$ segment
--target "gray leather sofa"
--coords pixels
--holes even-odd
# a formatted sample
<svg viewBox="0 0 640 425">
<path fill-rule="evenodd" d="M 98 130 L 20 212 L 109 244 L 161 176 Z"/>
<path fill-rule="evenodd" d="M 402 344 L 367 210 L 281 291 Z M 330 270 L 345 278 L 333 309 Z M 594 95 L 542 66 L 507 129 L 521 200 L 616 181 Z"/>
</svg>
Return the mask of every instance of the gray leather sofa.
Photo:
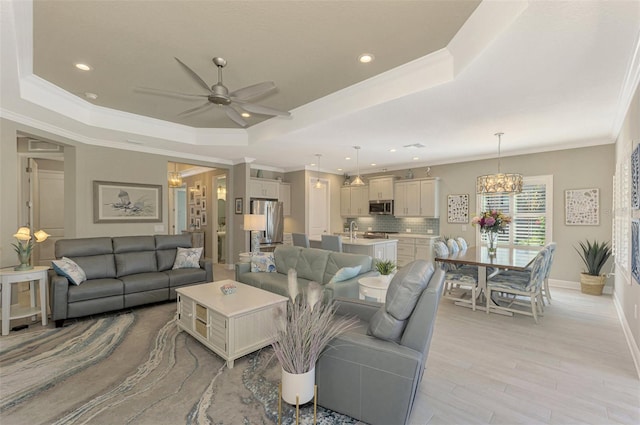
<svg viewBox="0 0 640 425">
<path fill-rule="evenodd" d="M 62 326 L 65 319 L 79 317 L 146 304 L 177 299 L 175 288 L 188 285 L 213 281 L 212 260 L 201 258 L 199 268 L 188 268 L 172 270 L 178 247 L 191 248 L 191 238 L 189 234 L 179 235 L 133 236 L 119 237 L 104 237 L 57 240 L 55 246 L 55 258 L 67 257 L 77 263 L 87 275 L 87 280 L 79 285 L 71 284 L 66 277 L 58 275 L 53 269 L 49 271 L 49 292 L 51 315 L 57 327 Z"/>
<path fill-rule="evenodd" d="M 305 293 L 309 282 L 314 281 L 322 284 L 325 289 L 325 299 L 331 299 L 335 297 L 358 298 L 359 294 L 359 286 L 358 281 L 361 277 L 378 275 L 377 271 L 372 270 L 373 262 L 371 256 L 356 254 L 342 253 L 318 249 L 283 245 L 277 247 L 274 252 L 276 272 L 251 272 L 251 263 L 237 263 L 235 267 L 236 275 L 236 281 L 288 297 L 288 272 L 291 267 L 297 271 L 299 293 Z M 349 279 L 334 283 L 330 281 L 341 268 L 361 266 L 359 274 Z"/>
<path fill-rule="evenodd" d="M 417 260 L 399 269 L 388 288 L 385 305 L 353 300 L 337 300 L 337 314 L 356 316 L 361 320 L 360 326 L 332 340 L 320 357 L 316 366 L 316 382 L 318 386 L 318 404 L 370 424 L 407 424 L 416 394 L 424 371 L 438 306 L 442 293 L 445 273 L 439 269 L 435 271 L 432 263 L 421 260 Z"/>
</svg>

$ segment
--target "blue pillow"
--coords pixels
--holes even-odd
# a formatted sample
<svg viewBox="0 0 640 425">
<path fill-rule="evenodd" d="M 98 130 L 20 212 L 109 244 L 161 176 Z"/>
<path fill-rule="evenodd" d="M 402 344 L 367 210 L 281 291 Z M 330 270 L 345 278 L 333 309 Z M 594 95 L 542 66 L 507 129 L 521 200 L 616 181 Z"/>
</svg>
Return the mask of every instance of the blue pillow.
<svg viewBox="0 0 640 425">
<path fill-rule="evenodd" d="M 62 257 L 62 259 L 52 261 L 52 265 L 57 274 L 66 277 L 72 284 L 79 285 L 86 280 L 86 275 L 82 268 L 76 263 L 70 259 L 66 257 Z"/>
<path fill-rule="evenodd" d="M 273 253 L 253 253 L 251 256 L 251 272 L 263 272 L 274 273 L 277 271 L 276 268 Z"/>
<path fill-rule="evenodd" d="M 334 276 L 329 283 L 335 283 L 344 281 L 352 278 L 358 275 L 361 269 L 361 265 L 351 267 L 344 267 L 338 270 Z"/>
</svg>

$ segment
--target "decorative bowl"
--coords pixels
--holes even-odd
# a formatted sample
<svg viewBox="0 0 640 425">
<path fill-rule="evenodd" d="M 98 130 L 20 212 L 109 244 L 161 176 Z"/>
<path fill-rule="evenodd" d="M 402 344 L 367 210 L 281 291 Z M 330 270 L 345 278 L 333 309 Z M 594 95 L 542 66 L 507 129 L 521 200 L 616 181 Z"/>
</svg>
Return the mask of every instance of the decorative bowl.
<svg viewBox="0 0 640 425">
<path fill-rule="evenodd" d="M 235 285 L 231 284 L 225 284 L 220 287 L 221 292 L 225 295 L 227 295 L 235 293 L 237 288 Z"/>
</svg>

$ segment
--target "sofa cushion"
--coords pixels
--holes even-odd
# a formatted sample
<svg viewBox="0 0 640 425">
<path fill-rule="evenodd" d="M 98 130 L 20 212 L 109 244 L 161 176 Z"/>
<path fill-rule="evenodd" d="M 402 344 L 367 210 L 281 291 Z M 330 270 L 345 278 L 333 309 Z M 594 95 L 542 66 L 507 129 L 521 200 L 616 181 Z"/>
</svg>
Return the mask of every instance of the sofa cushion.
<svg viewBox="0 0 640 425">
<path fill-rule="evenodd" d="M 76 263 L 72 260 L 63 256 L 61 260 L 53 260 L 52 265 L 57 274 L 64 276 L 72 283 L 76 285 L 79 285 L 86 280 L 86 275 L 83 269 Z"/>
<path fill-rule="evenodd" d="M 145 251 L 155 251 L 156 247 L 154 236 L 123 236 L 121 237 L 113 237 L 113 252 L 116 254 L 121 253 Z"/>
<path fill-rule="evenodd" d="M 157 271 L 155 251 L 142 251 L 140 252 L 131 252 L 116 254 L 114 255 L 115 259 L 117 273 L 117 277 L 127 276 L 133 274 L 152 272 L 156 272 Z"/>
<path fill-rule="evenodd" d="M 328 283 L 339 270 L 346 267 L 351 267 L 360 266 L 361 268 L 360 273 L 364 273 L 370 271 L 372 266 L 372 258 L 367 255 L 334 252 L 330 252 L 326 268 L 324 274 L 323 283 Z"/>
<path fill-rule="evenodd" d="M 310 281 L 314 281 L 319 283 L 323 283 L 323 278 L 330 252 L 326 250 L 312 248 L 308 248 L 301 251 L 295 268 L 297 272 L 298 278 L 306 279 Z"/>
<path fill-rule="evenodd" d="M 186 269 L 182 269 L 168 270 L 164 272 L 169 278 L 169 286 L 172 287 L 180 286 L 188 284 L 197 283 L 201 283 L 206 281 L 206 272 L 203 268 L 193 269 L 192 268 Z"/>
<path fill-rule="evenodd" d="M 148 273 L 142 273 L 129 275 L 120 277 L 120 278 L 124 284 L 124 293 L 127 294 L 139 292 L 142 292 L 169 287 L 169 278 L 167 274 L 160 272 L 152 272 Z M 168 291 L 167 296 L 168 298 Z"/>
<path fill-rule="evenodd" d="M 356 276 L 360 273 L 361 267 L 360 265 L 353 267 L 344 267 L 338 270 L 329 283 L 336 283 L 344 281 L 352 278 Z"/>
<path fill-rule="evenodd" d="M 55 257 L 58 258 L 65 256 L 69 258 L 79 256 L 90 256 L 113 253 L 112 239 L 109 237 L 98 237 L 96 238 L 64 239 L 56 240 L 55 247 Z"/>
<path fill-rule="evenodd" d="M 273 253 L 264 253 L 255 253 L 251 255 L 251 272 L 265 272 L 272 273 L 276 272 L 276 268 Z"/>
<path fill-rule="evenodd" d="M 300 253 L 302 249 L 301 247 L 298 247 L 286 245 L 277 246 L 274 252 L 274 256 L 276 267 L 277 272 L 286 275 L 291 268 L 295 269 L 297 264 Z"/>
<path fill-rule="evenodd" d="M 106 278 L 116 278 L 116 268 L 113 254 L 105 254 L 101 255 L 69 257 L 82 268 L 86 275 L 87 280 Z"/>
<path fill-rule="evenodd" d="M 383 339 L 399 342 L 406 325 L 406 321 L 411 314 L 420 296 L 428 284 L 433 272 L 433 267 L 429 262 L 418 260 L 410 263 L 399 270 L 392 280 L 387 291 L 385 302 L 371 319 L 368 334 Z"/>
<path fill-rule="evenodd" d="M 118 279 L 105 278 L 107 279 L 94 279 L 88 280 L 79 286 L 72 285 L 68 287 L 67 299 L 69 303 L 81 301 L 97 299 L 111 296 L 124 295 L 124 283 Z"/>
<path fill-rule="evenodd" d="M 178 235 L 155 235 L 157 268 L 159 272 L 172 269 L 176 257 L 177 247 L 188 248 L 192 247 L 190 234 L 182 234 Z"/>
<path fill-rule="evenodd" d="M 203 249 L 202 247 L 194 248 L 184 248 L 178 247 L 177 249 L 176 258 L 173 265 L 172 269 L 193 268 L 200 268 L 199 262 Z"/>
</svg>

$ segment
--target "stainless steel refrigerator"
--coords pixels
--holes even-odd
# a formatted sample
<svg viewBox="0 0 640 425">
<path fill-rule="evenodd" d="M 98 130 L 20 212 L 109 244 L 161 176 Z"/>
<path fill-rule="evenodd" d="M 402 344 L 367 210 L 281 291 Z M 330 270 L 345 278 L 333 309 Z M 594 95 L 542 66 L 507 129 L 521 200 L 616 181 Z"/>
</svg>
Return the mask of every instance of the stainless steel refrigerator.
<svg viewBox="0 0 640 425">
<path fill-rule="evenodd" d="M 266 230 L 262 232 L 260 244 L 282 243 L 283 239 L 284 218 L 283 213 L 283 203 L 276 200 L 256 199 L 251 199 L 251 213 L 254 214 L 266 215 Z"/>
</svg>

